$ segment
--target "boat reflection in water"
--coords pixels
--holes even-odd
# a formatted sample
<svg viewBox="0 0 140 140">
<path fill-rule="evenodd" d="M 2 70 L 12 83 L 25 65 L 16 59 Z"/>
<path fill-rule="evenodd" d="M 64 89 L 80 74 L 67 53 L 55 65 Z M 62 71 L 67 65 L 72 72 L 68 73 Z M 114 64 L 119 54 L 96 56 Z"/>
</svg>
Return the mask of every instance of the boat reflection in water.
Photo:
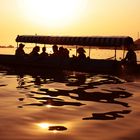
<svg viewBox="0 0 140 140">
<path fill-rule="evenodd" d="M 93 113 L 92 116 L 93 117 L 83 118 L 83 120 L 93 120 L 91 119 L 96 120 L 114 120 L 118 118 L 123 118 L 124 117 L 123 114 L 127 114 L 131 112 L 131 110 L 124 110 L 120 111 L 114 111 L 102 113 Z"/>
<path fill-rule="evenodd" d="M 111 120 L 115 122 L 122 123 L 129 118 L 129 114 L 132 114 L 131 101 L 130 101 L 133 94 L 124 86 L 127 82 L 115 76 L 111 75 L 106 75 L 87 73 L 78 72 L 70 71 L 47 71 L 44 73 L 35 73 L 35 71 L 32 73 L 27 72 L 23 73 L 23 71 L 8 70 L 3 72 L 1 76 L 0 83 L 4 78 L 6 83 L 1 83 L 1 89 L 3 92 L 13 93 L 7 95 L 9 102 L 6 106 L 8 110 L 3 107 L 0 113 L 8 117 L 5 118 L 0 117 L 3 125 L 7 125 L 10 127 L 14 127 L 11 132 L 7 127 L 0 127 L 1 132 L 0 133 L 2 139 L 34 139 L 38 140 L 40 139 L 45 140 L 46 138 L 51 139 L 72 139 L 76 138 L 80 139 L 84 137 L 91 139 L 95 136 L 100 139 L 98 134 L 93 131 L 101 131 L 104 136 L 106 132 L 106 127 L 111 130 L 108 126 L 114 127 L 114 123 L 108 123 L 107 121 Z M 112 134 L 112 139 L 116 137 L 117 133 Z M 0 98 L 2 104 L 4 98 Z M 107 138 L 111 137 L 106 135 L 105 137 Z M 12 82 L 12 87 L 9 86 Z M 15 103 L 9 103 L 15 101 Z M 7 90 L 9 87 L 9 92 Z M 17 107 L 15 110 L 15 105 Z M 117 127 L 121 127 L 121 125 Z M 118 129 L 118 133 L 120 132 Z M 6 94 L 2 95 L 5 96 Z"/>
<path fill-rule="evenodd" d="M 124 90 L 126 89 L 115 89 L 117 90 L 102 89 L 102 91 L 95 91 L 97 90 L 99 86 L 107 84 L 120 84 L 124 83 L 124 81 L 114 76 L 104 75 L 94 75 L 87 73 L 85 73 L 67 72 L 66 71 L 61 73 L 59 71 L 59 75 L 53 75 L 48 77 L 44 75 L 43 77 L 39 75 L 33 75 L 32 78 L 34 78 L 30 81 L 25 81 L 26 79 L 23 75 L 17 77 L 18 84 L 17 88 L 23 89 L 27 89 L 31 87 L 31 89 L 36 89 L 31 91 L 30 90 L 29 98 L 32 98 L 40 102 L 28 104 L 24 104 L 23 106 L 31 105 L 34 106 L 44 106 L 48 105 L 53 106 L 61 106 L 68 105 L 77 106 L 86 105 L 80 102 L 76 102 L 64 101 L 66 100 L 60 98 L 60 96 L 63 97 L 68 97 L 72 100 L 87 101 L 99 102 L 106 103 L 119 104 L 126 107 L 129 107 L 128 103 L 123 102 L 115 100 L 118 98 L 127 98 L 133 95 L 132 94 Z M 56 88 L 52 86 L 52 87 L 48 88 L 47 85 L 50 85 L 54 83 L 54 82 L 58 82 L 56 85 L 59 83 L 60 87 Z M 92 91 L 87 91 L 89 90 L 94 90 Z M 63 87 L 61 87 L 62 83 Z"/>
</svg>

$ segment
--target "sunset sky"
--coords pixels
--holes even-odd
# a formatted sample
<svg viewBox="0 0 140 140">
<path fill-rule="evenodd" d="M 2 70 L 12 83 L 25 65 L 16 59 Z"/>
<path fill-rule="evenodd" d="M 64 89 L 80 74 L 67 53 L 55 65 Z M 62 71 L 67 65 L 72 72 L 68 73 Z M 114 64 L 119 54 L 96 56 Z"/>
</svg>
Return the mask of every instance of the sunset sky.
<svg viewBox="0 0 140 140">
<path fill-rule="evenodd" d="M 138 38 L 138 32 L 140 32 L 140 0 L 0 0 L 0 45 L 16 45 L 15 39 L 17 35 L 36 35 L 34 34 L 43 35 L 65 35 L 76 36 L 74 35 L 81 36 L 92 36 L 96 35 L 103 36 L 113 36 L 111 35 L 120 36 L 127 35 L 132 36 L 134 40 Z"/>
</svg>

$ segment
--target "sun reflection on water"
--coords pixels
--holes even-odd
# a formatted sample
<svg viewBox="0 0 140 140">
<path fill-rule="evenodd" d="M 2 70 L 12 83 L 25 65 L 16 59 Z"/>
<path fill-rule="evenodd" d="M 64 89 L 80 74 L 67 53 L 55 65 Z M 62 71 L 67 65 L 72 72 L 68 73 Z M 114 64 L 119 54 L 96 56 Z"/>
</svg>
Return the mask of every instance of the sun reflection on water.
<svg viewBox="0 0 140 140">
<path fill-rule="evenodd" d="M 61 125 L 56 125 L 44 122 L 39 123 L 35 124 L 38 126 L 40 130 L 47 130 L 53 132 L 53 133 L 57 133 L 61 131 L 67 130 L 67 128 Z"/>
<path fill-rule="evenodd" d="M 39 123 L 36 125 L 40 127 L 38 128 L 45 129 L 49 129 L 47 128 L 51 125 L 48 123 Z"/>
<path fill-rule="evenodd" d="M 49 104 L 45 106 L 48 108 L 52 108 L 53 106 Z"/>
</svg>

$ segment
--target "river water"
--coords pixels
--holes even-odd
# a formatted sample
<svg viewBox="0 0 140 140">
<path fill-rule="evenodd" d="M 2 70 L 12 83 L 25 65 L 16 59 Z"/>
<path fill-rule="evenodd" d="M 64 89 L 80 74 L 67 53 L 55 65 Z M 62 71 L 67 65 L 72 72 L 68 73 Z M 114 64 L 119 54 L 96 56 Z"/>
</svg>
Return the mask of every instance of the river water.
<svg viewBox="0 0 140 140">
<path fill-rule="evenodd" d="M 0 136 L 0 140 L 57 140 L 61 139 L 66 140 L 133 140 L 140 140 L 140 123 L 139 119 L 140 115 L 140 77 L 133 75 L 127 75 L 127 77 L 118 77 L 111 75 L 105 75 L 67 71 L 52 71 L 47 70 L 45 73 L 41 74 L 33 72 L 20 73 L 19 71 L 0 70 Z M 5 49 L 0 52 L 7 54 L 14 53 L 14 49 Z M 101 54 L 94 53 L 94 56 L 102 57 Z M 113 53 L 109 55 L 107 51 L 105 51 L 106 56 L 110 57 Z M 118 56 L 119 59 L 122 56 Z M 52 51 L 48 49 L 48 51 Z"/>
</svg>

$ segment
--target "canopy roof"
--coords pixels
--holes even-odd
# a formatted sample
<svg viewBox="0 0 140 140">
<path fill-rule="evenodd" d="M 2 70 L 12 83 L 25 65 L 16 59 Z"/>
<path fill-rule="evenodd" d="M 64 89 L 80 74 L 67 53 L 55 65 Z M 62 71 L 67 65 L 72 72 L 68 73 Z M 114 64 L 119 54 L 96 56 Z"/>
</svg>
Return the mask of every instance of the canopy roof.
<svg viewBox="0 0 140 140">
<path fill-rule="evenodd" d="M 16 39 L 16 42 L 32 43 L 45 44 L 49 44 L 66 45 L 76 45 L 87 46 L 91 46 L 108 47 L 114 46 L 116 47 L 121 46 L 125 46 L 132 45 L 134 43 L 132 38 L 128 36 L 109 36 L 111 37 L 105 36 L 88 36 L 84 37 L 72 36 L 43 36 L 33 35 L 35 36 L 29 35 L 18 35 Z"/>
</svg>

